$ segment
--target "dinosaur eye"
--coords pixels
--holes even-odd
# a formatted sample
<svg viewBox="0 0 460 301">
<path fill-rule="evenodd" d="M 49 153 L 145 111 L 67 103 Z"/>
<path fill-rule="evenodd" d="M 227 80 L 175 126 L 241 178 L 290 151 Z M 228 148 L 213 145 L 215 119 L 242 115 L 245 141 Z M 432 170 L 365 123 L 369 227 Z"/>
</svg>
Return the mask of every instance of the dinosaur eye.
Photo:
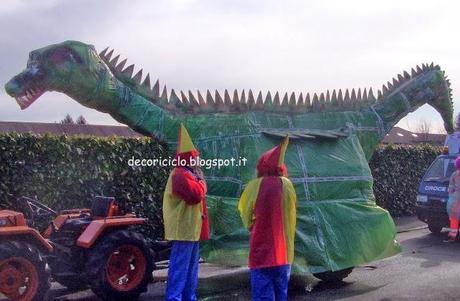
<svg viewBox="0 0 460 301">
<path fill-rule="evenodd" d="M 58 48 L 51 52 L 49 56 L 50 60 L 55 64 L 59 65 L 67 62 L 80 63 L 81 63 L 81 58 L 73 51 L 69 49 L 65 48 Z"/>
</svg>

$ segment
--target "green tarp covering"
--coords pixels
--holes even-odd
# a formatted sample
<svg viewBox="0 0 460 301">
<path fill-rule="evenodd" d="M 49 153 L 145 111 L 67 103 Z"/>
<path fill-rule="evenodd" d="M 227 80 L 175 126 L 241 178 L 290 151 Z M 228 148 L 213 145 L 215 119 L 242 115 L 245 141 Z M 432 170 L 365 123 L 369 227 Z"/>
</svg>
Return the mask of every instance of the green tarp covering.
<svg viewBox="0 0 460 301">
<path fill-rule="evenodd" d="M 203 245 L 202 254 L 208 262 L 243 266 L 247 264 L 249 233 L 244 229 L 237 211 L 238 198 L 246 183 L 255 177 L 255 165 L 260 154 L 278 144 L 285 135 L 292 135 L 285 159 L 289 172 L 289 176 L 294 183 L 298 199 L 296 242 L 295 273 L 313 273 L 339 270 L 396 254 L 400 250 L 395 238 L 395 226 L 388 212 L 375 205 L 372 187 L 373 179 L 367 162 L 383 130 L 376 127 L 377 123 L 374 112 L 364 111 L 359 113 L 321 113 L 290 116 L 272 113 L 250 113 L 238 115 L 209 114 L 200 119 L 196 116 L 192 119 L 183 119 L 203 159 L 214 159 L 247 158 L 247 166 L 230 166 L 205 170 L 209 188 L 208 204 L 210 208 L 212 239 Z M 165 137 L 176 137 L 178 123 L 162 129 Z M 176 148 L 174 139 L 169 139 L 171 150 Z"/>
</svg>

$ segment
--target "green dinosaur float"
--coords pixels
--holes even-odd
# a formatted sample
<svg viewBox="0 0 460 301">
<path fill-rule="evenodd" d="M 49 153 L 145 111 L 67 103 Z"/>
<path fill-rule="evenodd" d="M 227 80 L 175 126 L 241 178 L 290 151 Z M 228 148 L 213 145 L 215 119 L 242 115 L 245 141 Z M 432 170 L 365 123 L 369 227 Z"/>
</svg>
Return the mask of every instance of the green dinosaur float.
<svg viewBox="0 0 460 301">
<path fill-rule="evenodd" d="M 98 54 L 93 46 L 75 41 L 67 41 L 60 44 L 52 45 L 31 52 L 26 69 L 8 82 L 5 87 L 8 94 L 15 98 L 22 109 L 26 108 L 46 91 L 59 91 L 71 97 L 84 106 L 108 113 L 115 119 L 146 135 L 154 135 L 167 141 L 172 154 L 175 149 L 177 130 L 181 121 L 185 124 L 204 158 L 247 158 L 247 165 L 205 169 L 209 189 L 209 202 L 212 227 L 212 239 L 203 246 L 203 254 L 208 261 L 232 265 L 246 265 L 249 234 L 243 228 L 235 206 L 245 183 L 254 177 L 256 160 L 261 153 L 279 143 L 281 137 L 288 135 L 292 138 L 285 161 L 298 195 L 298 208 L 295 271 L 299 273 L 337 271 L 396 254 L 400 250 L 395 238 L 395 226 L 388 212 L 375 204 L 372 187 L 373 181 L 368 162 L 374 150 L 385 135 L 403 116 L 427 103 L 434 107 L 442 116 L 447 132 L 453 132 L 453 109 L 449 84 L 439 66 L 425 65 L 399 75 L 374 96 L 372 89 L 336 91 L 310 95 L 260 93 L 256 95 L 251 91 L 234 92 L 232 98 L 227 90 L 222 93 L 186 93 L 161 88 L 158 81 L 151 87 L 149 74 L 142 80 L 142 69 L 133 76 L 134 64 L 125 68 L 126 59 L 118 63 L 119 57 L 105 50 Z"/>
</svg>

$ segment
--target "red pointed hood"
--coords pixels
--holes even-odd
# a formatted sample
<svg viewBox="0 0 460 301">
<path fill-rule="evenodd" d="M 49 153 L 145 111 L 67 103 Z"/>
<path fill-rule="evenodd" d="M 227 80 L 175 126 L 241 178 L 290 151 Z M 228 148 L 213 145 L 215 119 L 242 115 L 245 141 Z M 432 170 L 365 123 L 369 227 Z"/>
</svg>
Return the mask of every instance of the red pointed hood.
<svg viewBox="0 0 460 301">
<path fill-rule="evenodd" d="M 284 162 L 285 153 L 290 139 L 286 137 L 281 144 L 269 150 L 262 154 L 257 163 L 256 170 L 257 168 L 257 177 L 270 176 L 287 176 L 287 168 Z"/>
</svg>

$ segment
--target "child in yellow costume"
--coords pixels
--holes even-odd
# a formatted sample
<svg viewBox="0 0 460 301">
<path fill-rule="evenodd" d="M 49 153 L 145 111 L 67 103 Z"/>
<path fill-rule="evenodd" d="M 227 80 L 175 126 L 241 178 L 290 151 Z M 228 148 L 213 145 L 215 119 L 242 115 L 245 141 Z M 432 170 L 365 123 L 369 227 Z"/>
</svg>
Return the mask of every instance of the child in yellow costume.
<svg viewBox="0 0 460 301">
<path fill-rule="evenodd" d="M 173 241 L 168 274 L 166 300 L 175 300 L 182 301 L 197 300 L 196 293 L 198 278 L 199 246 L 199 240 L 208 240 L 210 235 L 206 201 L 207 185 L 198 166 L 192 166 L 191 161 L 199 156 L 199 152 L 193 144 L 185 127 L 181 125 L 178 137 L 178 146 L 176 156 L 178 166 L 171 171 L 163 197 L 163 214 L 165 230 L 165 239 Z"/>
</svg>

